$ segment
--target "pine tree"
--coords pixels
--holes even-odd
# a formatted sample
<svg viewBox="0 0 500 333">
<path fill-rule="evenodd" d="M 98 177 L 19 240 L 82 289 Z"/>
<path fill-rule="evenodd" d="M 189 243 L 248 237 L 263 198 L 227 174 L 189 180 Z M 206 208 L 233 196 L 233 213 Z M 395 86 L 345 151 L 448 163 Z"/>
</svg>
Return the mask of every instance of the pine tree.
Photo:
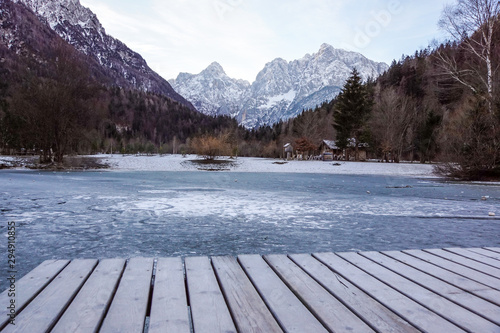
<svg viewBox="0 0 500 333">
<path fill-rule="evenodd" d="M 360 139 L 365 131 L 365 126 L 373 103 L 369 95 L 367 87 L 363 83 L 358 71 L 354 68 L 337 98 L 334 115 L 334 122 L 333 126 L 337 132 L 336 137 L 336 143 L 339 148 L 344 149 L 348 148 L 351 139 L 354 139 L 355 153 L 355 159 L 359 160 L 358 147 L 360 143 Z"/>
</svg>

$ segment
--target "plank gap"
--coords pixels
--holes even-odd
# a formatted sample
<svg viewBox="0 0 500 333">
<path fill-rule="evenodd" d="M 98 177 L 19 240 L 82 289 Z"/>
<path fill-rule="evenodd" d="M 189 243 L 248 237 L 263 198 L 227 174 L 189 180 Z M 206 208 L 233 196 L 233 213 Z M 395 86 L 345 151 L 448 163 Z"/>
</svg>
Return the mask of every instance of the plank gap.
<svg viewBox="0 0 500 333">
<path fill-rule="evenodd" d="M 490 251 L 496 254 L 499 254 L 500 252 L 500 248 L 486 247 L 482 248 L 489 251 Z"/>
<path fill-rule="evenodd" d="M 361 253 L 339 253 L 338 256 L 342 257 L 351 263 L 367 273 L 373 272 L 372 276 L 389 286 L 421 306 L 425 308 L 465 331 L 470 331 L 480 326 L 482 332 L 496 332 L 497 325 L 490 321 L 465 308 L 451 299 L 433 291 L 398 273 L 378 262 L 369 258 Z M 461 315 L 467 316 L 470 320 L 465 320 Z M 451 308 L 454 310 L 447 310 Z"/>
<path fill-rule="evenodd" d="M 190 330 L 191 333 L 195 332 L 194 331 L 194 328 L 193 317 L 191 309 L 190 298 L 189 290 L 187 282 L 187 273 L 185 261 L 185 258 L 182 258 L 182 263 L 184 279 L 184 288 L 186 295 L 186 303 L 187 307 Z"/>
<path fill-rule="evenodd" d="M 260 297 L 262 299 L 265 306 L 269 312 L 271 314 L 278 325 L 283 332 L 286 332 L 286 329 L 270 306 L 265 300 L 264 296 L 254 282 L 247 271 L 244 266 L 241 262 L 239 257 L 237 255 L 236 259 L 238 263 L 242 269 L 244 273 L 256 291 Z"/>
<path fill-rule="evenodd" d="M 123 266 L 121 273 L 115 286 L 111 297 L 108 305 L 104 313 L 100 322 L 97 326 L 96 332 L 99 332 L 101 329 L 105 319 L 107 316 L 116 295 L 116 293 L 122 280 L 125 271 L 129 263 L 130 258 L 129 260 L 128 258 Z"/>
<path fill-rule="evenodd" d="M 98 260 L 95 265 L 90 272 L 84 279 L 83 283 L 81 283 L 79 287 L 77 292 L 75 292 L 64 307 L 60 313 L 58 318 L 53 322 L 51 326 L 50 325 L 47 331 L 49 332 L 52 331 L 52 330 L 60 320 L 68 308 L 69 307 L 80 292 L 83 287 L 90 277 L 94 272 L 99 264 L 99 260 Z"/>
<path fill-rule="evenodd" d="M 306 301 L 303 296 L 302 296 L 292 288 L 290 284 L 282 275 L 272 264 L 269 260 L 267 256 L 262 256 L 265 261 L 276 275 L 295 296 L 316 319 L 323 325 L 325 329 L 331 332 L 328 323 L 326 323 L 312 306 L 307 302 Z M 332 293 L 330 293 L 326 290 L 330 295 Z M 300 266 L 298 267 L 302 270 Z M 323 288 L 324 290 L 323 286 L 319 285 Z M 332 296 L 336 298 L 333 294 Z M 293 261 L 292 262 L 295 264 Z"/>
<path fill-rule="evenodd" d="M 152 297 L 154 289 L 154 287 L 156 279 L 156 275 L 157 269 L 158 259 L 154 259 L 153 263 L 152 274 L 150 284 L 150 288 L 149 292 L 148 301 L 146 312 L 146 318 L 149 317 L 150 317 L 151 313 L 152 301 Z"/>
<path fill-rule="evenodd" d="M 66 260 L 66 262 L 63 266 L 59 267 L 57 271 L 51 276 L 53 277 L 47 276 L 41 287 L 31 295 L 21 304 L 17 305 L 16 310 L 16 318 L 25 309 L 27 305 L 28 305 L 53 282 L 70 263 L 70 260 Z M 17 290 L 20 282 L 22 284 L 25 278 L 32 280 L 35 276 L 30 276 L 30 274 L 48 262 L 52 262 L 54 264 L 59 261 L 60 262 L 65 260 L 48 260 L 41 263 L 31 271 L 24 277 L 19 280 L 16 285 Z M 9 325 L 9 318 L 8 316 L 1 320 L 0 318 L 0 331 Z M 15 300 L 18 302 L 18 299 Z M 2 295 L 6 292 L 5 291 Z"/>
<path fill-rule="evenodd" d="M 231 319 L 236 327 L 236 330 L 239 331 L 237 322 L 234 314 L 233 311 L 229 305 L 228 299 L 226 294 L 225 294 L 223 286 L 222 286 L 218 272 L 214 266 L 213 262 L 211 257 L 209 257 L 210 264 L 214 273 L 220 292 L 221 291 L 224 301 L 226 304 L 227 308 L 228 308 Z"/>
<path fill-rule="evenodd" d="M 336 295 L 324 284 L 320 281 L 319 277 L 316 277 L 305 269 L 299 264 L 289 255 L 286 256 L 306 273 L 310 277 L 320 285 L 324 289 L 355 315 L 375 332 L 379 332 L 380 330 L 360 313 L 357 309 L 350 305 L 340 297 Z M 311 258 L 319 262 L 319 260 L 311 255 Z M 378 302 L 377 300 L 367 294 L 366 295 L 371 298 L 375 301 Z M 396 315 L 392 310 L 386 307 L 388 311 L 390 311 Z M 337 273 L 329 269 L 333 274 L 337 274 Z M 323 265 L 327 268 L 329 266 Z M 379 304 L 383 306 L 380 302 Z M 343 282 L 338 281 L 341 283 Z"/>
<path fill-rule="evenodd" d="M 421 271 L 408 264 L 379 252 L 364 252 L 360 253 L 363 257 L 408 280 L 430 292 L 443 298 L 475 314 L 480 317 L 497 325 L 500 325 L 498 318 L 500 308 L 493 304 L 467 291 L 457 287 L 447 281 L 443 281 L 426 272 Z"/>
<path fill-rule="evenodd" d="M 480 283 L 490 288 L 500 291 L 500 284 L 499 286 L 500 279 L 477 268 L 469 266 L 463 262 L 456 261 L 451 259 L 454 256 L 459 256 L 455 254 L 447 252 L 441 249 L 426 249 L 412 251 L 405 250 L 401 252 L 412 255 L 418 258 L 423 255 L 428 257 L 423 259 L 437 266 L 460 275 L 466 278 Z M 441 264 L 446 263 L 449 265 L 445 265 Z M 445 256 L 449 253 L 449 257 Z M 437 262 L 441 261 L 442 263 L 436 263 Z"/>
<path fill-rule="evenodd" d="M 364 292 L 373 299 L 374 299 L 419 330 L 425 332 L 436 332 L 436 325 L 444 325 L 448 328 L 445 329 L 441 327 L 438 332 L 442 332 L 443 330 L 456 331 L 457 329 L 461 330 L 463 329 L 452 322 L 417 302 L 403 293 L 381 280 L 371 274 L 364 269 L 344 258 L 336 253 L 316 253 L 312 256 L 326 266 L 333 272 L 337 274 Z M 357 270 L 383 287 L 382 289 L 371 290 L 365 285 L 366 281 L 360 282 L 359 277 L 354 279 L 347 275 L 351 269 Z M 330 265 L 329 260 L 322 260 L 326 256 L 331 256 L 337 261 L 342 262 L 348 265 L 349 269 L 345 270 L 345 275 L 341 271 L 344 269 L 336 269 Z M 421 309 L 429 315 L 435 316 L 432 324 L 415 313 Z M 387 299 L 383 299 L 381 292 L 384 288 L 388 290 L 384 292 L 389 292 L 392 296 Z M 412 307 L 412 311 L 408 311 L 409 307 Z M 359 255 L 359 252 L 352 252 L 354 253 Z M 401 308 L 401 303 L 405 304 Z M 363 276 L 361 280 L 366 279 Z M 398 299 L 395 298 L 397 295 Z"/>
<path fill-rule="evenodd" d="M 443 250 L 451 254 L 453 254 L 474 262 L 480 265 L 485 265 L 497 270 L 500 269 L 497 264 L 498 260 L 494 258 L 491 258 L 481 254 L 475 252 L 469 249 L 444 248 Z M 499 276 L 496 274 L 486 273 L 495 277 Z M 491 264 L 493 261 L 495 265 Z M 462 250 L 466 251 L 468 252 L 463 252 Z"/>
</svg>

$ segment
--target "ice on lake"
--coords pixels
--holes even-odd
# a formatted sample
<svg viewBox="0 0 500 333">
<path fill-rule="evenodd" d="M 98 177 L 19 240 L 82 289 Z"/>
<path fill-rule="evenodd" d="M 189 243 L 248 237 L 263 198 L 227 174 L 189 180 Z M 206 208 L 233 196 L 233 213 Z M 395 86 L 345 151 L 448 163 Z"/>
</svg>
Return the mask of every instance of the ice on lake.
<svg viewBox="0 0 500 333">
<path fill-rule="evenodd" d="M 15 221 L 17 226 L 17 263 L 22 275 L 46 259 L 61 258 L 101 258 L 145 256 L 230 255 L 246 253 L 307 253 L 333 251 L 418 249 L 423 248 L 500 246 L 500 218 L 488 216 L 491 211 L 500 216 L 500 186 L 445 182 L 441 180 L 404 177 L 319 174 L 164 172 L 110 172 L 60 173 L 24 171 L 1 171 L 0 212 L 1 219 L 0 228 L 5 235 L 8 221 Z M 7 241 L 0 242 L 0 253 L 6 253 Z"/>
</svg>

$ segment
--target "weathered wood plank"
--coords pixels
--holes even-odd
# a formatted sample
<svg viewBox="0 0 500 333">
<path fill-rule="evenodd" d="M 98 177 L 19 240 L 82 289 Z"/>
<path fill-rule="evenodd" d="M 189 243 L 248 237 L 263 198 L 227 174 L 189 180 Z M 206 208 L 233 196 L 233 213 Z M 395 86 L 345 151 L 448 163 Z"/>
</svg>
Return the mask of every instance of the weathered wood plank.
<svg viewBox="0 0 500 333">
<path fill-rule="evenodd" d="M 493 276 L 500 276 L 500 261 L 493 258 L 490 258 L 481 254 L 471 251 L 467 249 L 447 248 L 443 250 L 468 258 L 467 259 L 471 260 L 476 261 L 480 264 L 481 267 L 486 266 L 491 266 L 491 268 L 487 267 Z M 490 274 L 489 272 L 486 273 Z"/>
<path fill-rule="evenodd" d="M 319 260 L 331 269 L 342 276 L 400 316 L 422 331 L 439 333 L 446 332 L 463 332 L 464 330 L 453 324 L 449 321 L 418 303 L 397 291 L 388 285 L 380 281 L 351 263 L 333 253 L 319 253 L 313 255 Z"/>
<path fill-rule="evenodd" d="M 492 247 L 485 247 L 487 248 L 484 248 L 488 250 L 496 253 L 500 253 L 500 248 Z"/>
<path fill-rule="evenodd" d="M 46 260 L 15 283 L 15 295 L 8 289 L 3 292 L 0 296 L 0 303 L 2 306 L 0 309 L 0 329 L 4 327 L 10 320 L 10 311 L 7 307 L 10 303 L 11 298 L 15 300 L 15 310 L 18 315 L 26 305 L 44 288 L 53 280 L 56 275 L 60 273 L 63 268 L 68 265 L 69 260 Z M 8 296 L 10 293 L 13 297 Z"/>
<path fill-rule="evenodd" d="M 452 261 L 434 254 L 430 252 L 419 250 L 406 250 L 402 252 L 419 258 L 435 265 L 448 270 L 485 285 L 498 290 L 498 279 L 486 274 Z"/>
<path fill-rule="evenodd" d="M 291 255 L 290 258 L 305 271 L 311 275 L 316 280 L 326 289 L 350 308 L 355 313 L 379 332 L 391 333 L 400 332 L 414 333 L 421 332 L 383 305 L 341 276 L 335 273 L 315 258 L 307 254 L 299 254 L 297 255 Z"/>
<path fill-rule="evenodd" d="M 424 260 L 399 251 L 388 251 L 383 253 L 388 256 L 420 270 L 439 279 L 478 296 L 495 304 L 500 306 L 500 291 L 497 290 L 453 272 L 440 267 Z"/>
<path fill-rule="evenodd" d="M 49 331 L 57 321 L 91 273 L 97 263 L 97 260 L 73 260 L 32 302 L 27 305 L 24 311 L 16 318 L 15 325 L 9 325 L 1 332 L 28 332 L 33 333 Z"/>
<path fill-rule="evenodd" d="M 453 252 L 449 250 L 434 249 L 424 250 L 424 251 L 428 252 L 459 264 L 491 276 L 495 278 L 500 277 L 500 269 L 498 269 L 478 261 L 474 260 Z M 499 281 L 495 283 L 498 284 Z"/>
<path fill-rule="evenodd" d="M 332 332 L 375 332 L 370 327 L 313 279 L 285 255 L 268 255 L 263 257 L 294 293 L 321 322 Z"/>
<path fill-rule="evenodd" d="M 190 333 L 190 322 L 186 292 L 182 259 L 180 258 L 159 258 L 157 262 L 156 274 L 153 291 L 149 328 L 149 333 L 169 332 Z"/>
<path fill-rule="evenodd" d="M 51 333 L 63 333 L 70 332 L 74 333 L 81 332 L 96 332 L 100 326 L 111 301 L 124 268 L 125 263 L 125 259 L 105 259 L 100 262 L 56 325 Z"/>
<path fill-rule="evenodd" d="M 497 261 L 494 266 L 498 268 L 500 268 L 500 253 L 481 248 L 468 248 L 469 251 L 491 258 L 496 259 Z"/>
<path fill-rule="evenodd" d="M 227 332 L 236 332 L 236 329 L 212 268 L 209 258 L 205 257 L 190 257 L 185 259 L 187 283 L 192 315 L 194 331 L 197 333 Z"/>
<path fill-rule="evenodd" d="M 151 285 L 153 266 L 153 258 L 131 258 L 127 264 L 108 312 L 103 322 L 100 332 L 105 333 L 112 333 L 127 332 L 132 333 L 136 332 L 141 333 L 143 332 Z"/>
<path fill-rule="evenodd" d="M 455 303 L 484 318 L 489 320 L 497 325 L 500 325 L 500 307 L 485 300 L 427 274 L 394 259 L 377 252 L 362 252 L 361 255 L 383 266 L 429 290 Z"/>
<path fill-rule="evenodd" d="M 239 333 L 254 332 L 270 333 L 275 332 L 283 332 L 258 293 L 234 257 L 212 257 L 212 262 L 223 292 L 235 322 L 237 328 Z"/>
<path fill-rule="evenodd" d="M 443 297 L 411 281 L 356 253 L 338 253 L 338 255 L 348 261 L 402 293 L 417 302 L 452 322 L 467 331 L 473 331 L 497 333 L 500 329 L 499 326 L 458 305 Z"/>
<path fill-rule="evenodd" d="M 323 326 L 311 313 L 274 272 L 264 260 L 263 258 L 257 255 L 239 255 L 238 259 L 243 268 L 280 325 L 286 332 L 328 332 Z"/>
</svg>

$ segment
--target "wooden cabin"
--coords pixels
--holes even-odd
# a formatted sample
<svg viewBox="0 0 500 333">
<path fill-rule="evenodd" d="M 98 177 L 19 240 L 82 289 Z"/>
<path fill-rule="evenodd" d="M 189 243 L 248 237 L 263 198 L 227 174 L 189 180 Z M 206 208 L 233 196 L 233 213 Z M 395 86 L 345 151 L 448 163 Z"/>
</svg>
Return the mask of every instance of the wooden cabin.
<svg viewBox="0 0 500 333">
<path fill-rule="evenodd" d="M 337 147 L 335 141 L 333 140 L 323 140 L 319 148 L 320 153 L 322 157 L 323 161 L 327 161 L 338 160 L 343 156 L 343 150 Z"/>
<path fill-rule="evenodd" d="M 323 161 L 340 160 L 354 160 L 355 148 L 355 139 L 353 138 L 349 140 L 349 144 L 347 149 L 340 149 L 336 144 L 335 140 L 323 140 L 319 148 Z M 363 161 L 367 159 L 367 150 L 369 146 L 367 143 L 359 143 L 358 148 L 359 160 Z"/>
</svg>

